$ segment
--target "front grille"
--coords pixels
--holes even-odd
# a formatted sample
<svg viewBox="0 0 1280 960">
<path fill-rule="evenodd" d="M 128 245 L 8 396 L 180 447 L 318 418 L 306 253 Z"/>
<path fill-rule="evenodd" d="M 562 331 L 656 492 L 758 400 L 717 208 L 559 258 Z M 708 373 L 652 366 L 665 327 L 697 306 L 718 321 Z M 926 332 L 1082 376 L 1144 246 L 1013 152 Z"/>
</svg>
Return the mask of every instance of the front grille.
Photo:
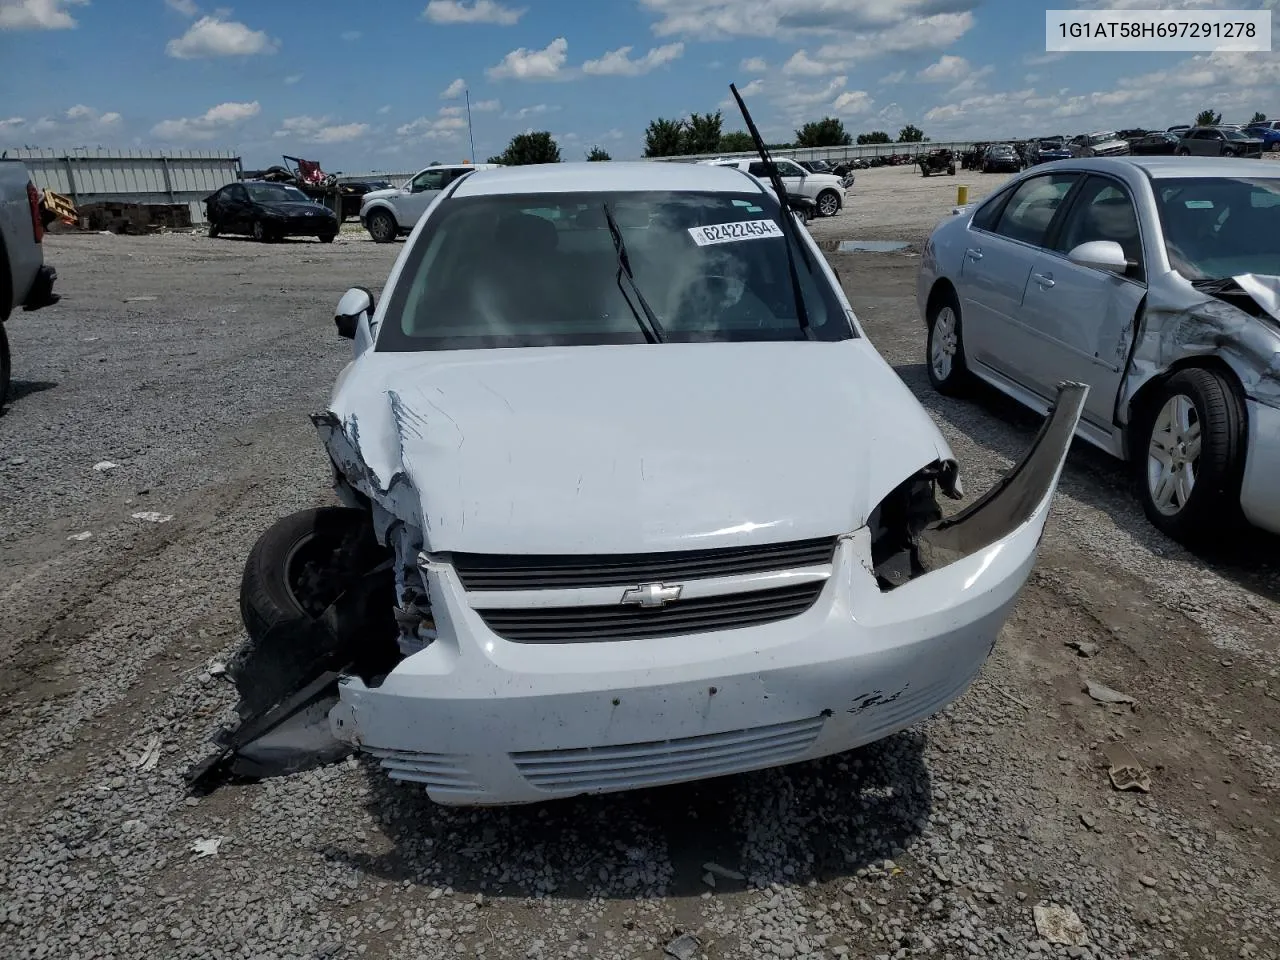
<svg viewBox="0 0 1280 960">
<path fill-rule="evenodd" d="M 499 555 L 456 553 L 451 557 L 454 567 L 466 591 L 527 590 L 559 589 L 638 585 L 642 583 L 733 576 L 831 564 L 837 539 L 833 536 L 792 542 L 704 550 L 638 554 L 594 555 Z"/>
<path fill-rule="evenodd" d="M 548 791 L 597 792 L 620 790 L 685 780 L 715 777 L 784 763 L 810 750 L 822 727 L 823 718 L 816 718 L 734 731 L 655 742 L 547 751 L 520 752 L 510 755 L 518 770 L 533 786 Z"/>
<path fill-rule="evenodd" d="M 596 642 L 659 638 L 758 626 L 795 617 L 809 609 L 819 597 L 825 583 L 824 579 L 781 588 L 676 601 L 664 607 L 647 609 L 622 605 L 511 609 L 480 609 L 475 611 L 493 632 L 507 640 L 520 643 L 557 643 Z"/>
<path fill-rule="evenodd" d="M 465 757 L 388 749 L 366 748 L 365 752 L 379 759 L 381 765 L 391 779 L 421 782 L 426 785 L 427 789 L 435 793 L 471 795 L 484 792 L 480 784 L 466 770 Z"/>
</svg>

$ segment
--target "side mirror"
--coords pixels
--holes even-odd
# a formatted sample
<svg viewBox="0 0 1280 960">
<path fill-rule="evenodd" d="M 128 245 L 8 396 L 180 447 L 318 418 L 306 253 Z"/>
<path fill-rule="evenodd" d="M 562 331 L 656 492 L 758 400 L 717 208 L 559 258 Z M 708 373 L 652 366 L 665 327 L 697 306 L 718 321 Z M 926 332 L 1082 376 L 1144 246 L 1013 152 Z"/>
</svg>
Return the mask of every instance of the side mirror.
<svg viewBox="0 0 1280 960">
<path fill-rule="evenodd" d="M 368 289 L 361 287 L 352 287 L 341 298 L 336 308 L 334 320 L 339 336 L 348 339 L 355 338 L 361 316 L 372 316 L 375 307 L 373 295 Z"/>
<path fill-rule="evenodd" d="M 1118 242 L 1102 240 L 1083 243 L 1072 249 L 1067 255 L 1069 260 L 1080 265 L 1099 270 L 1122 274 L 1127 270 L 1129 265 L 1122 247 Z"/>
</svg>

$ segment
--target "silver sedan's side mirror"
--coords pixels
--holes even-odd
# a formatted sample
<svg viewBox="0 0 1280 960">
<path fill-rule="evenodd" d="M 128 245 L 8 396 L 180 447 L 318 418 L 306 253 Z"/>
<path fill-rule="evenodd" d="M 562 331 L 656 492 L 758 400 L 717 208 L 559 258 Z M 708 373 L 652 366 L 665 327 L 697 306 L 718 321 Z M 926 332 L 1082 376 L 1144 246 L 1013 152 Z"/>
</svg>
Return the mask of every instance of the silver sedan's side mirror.
<svg viewBox="0 0 1280 960">
<path fill-rule="evenodd" d="M 1127 270 L 1129 265 L 1123 249 L 1120 244 L 1114 241 L 1101 240 L 1085 242 L 1075 247 L 1068 253 L 1068 259 L 1074 263 L 1094 269 L 1122 274 Z"/>
<path fill-rule="evenodd" d="M 355 339 L 361 317 L 371 317 L 374 310 L 374 297 L 368 289 L 361 287 L 352 287 L 340 299 L 335 312 L 335 323 L 339 336 L 348 339 Z"/>
</svg>

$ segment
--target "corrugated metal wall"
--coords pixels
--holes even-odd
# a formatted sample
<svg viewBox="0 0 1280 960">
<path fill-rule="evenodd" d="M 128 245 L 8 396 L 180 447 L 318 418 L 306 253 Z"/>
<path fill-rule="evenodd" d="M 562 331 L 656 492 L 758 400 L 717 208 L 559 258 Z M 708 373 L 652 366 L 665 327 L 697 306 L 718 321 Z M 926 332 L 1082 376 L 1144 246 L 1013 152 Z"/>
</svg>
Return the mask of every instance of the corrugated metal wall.
<svg viewBox="0 0 1280 960">
<path fill-rule="evenodd" d="M 106 201 L 141 203 L 188 203 L 194 224 L 204 222 L 203 198 L 220 187 L 241 178 L 241 158 L 230 151 L 177 151 L 86 149 L 68 151 L 34 148 L 11 148 L 2 155 L 7 158 L 23 160 L 37 186 L 68 196 L 78 205 Z"/>
</svg>

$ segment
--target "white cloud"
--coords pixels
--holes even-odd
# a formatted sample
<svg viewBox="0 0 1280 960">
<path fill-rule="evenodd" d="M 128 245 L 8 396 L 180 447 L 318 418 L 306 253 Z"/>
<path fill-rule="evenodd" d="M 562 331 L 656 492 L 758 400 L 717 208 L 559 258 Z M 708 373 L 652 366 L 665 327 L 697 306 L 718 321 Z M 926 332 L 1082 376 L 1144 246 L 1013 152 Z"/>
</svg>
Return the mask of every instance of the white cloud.
<svg viewBox="0 0 1280 960">
<path fill-rule="evenodd" d="M 903 82 L 906 76 L 906 70 L 898 70 L 884 76 L 877 82 L 883 85 L 894 85 Z"/>
<path fill-rule="evenodd" d="M 671 62 L 681 57 L 684 51 L 684 43 L 678 42 L 650 49 L 643 57 L 633 59 L 629 56 L 633 46 L 625 46 L 606 53 L 598 59 L 585 61 L 582 66 L 583 73 L 590 75 L 636 76 L 648 73 L 658 67 Z"/>
<path fill-rule="evenodd" d="M 844 64 L 852 63 L 879 55 L 941 49 L 951 46 L 970 30 L 975 22 L 972 13 L 966 11 L 959 13 L 945 13 L 905 20 L 879 30 L 858 32 L 845 39 L 823 45 L 814 53 L 815 59 Z"/>
<path fill-rule="evenodd" d="M 461 106 L 447 106 L 439 108 L 439 115 L 457 117 L 464 115 L 464 108 Z"/>
<path fill-rule="evenodd" d="M 121 114 L 115 111 L 103 112 L 83 104 L 75 104 L 57 117 L 45 116 L 36 120 L 31 129 L 38 133 L 50 133 L 57 131 L 68 136 L 97 136 L 119 129 L 123 121 Z"/>
<path fill-rule="evenodd" d="M 505 119 L 525 119 L 531 116 L 536 116 L 559 111 L 561 107 L 542 103 L 521 108 L 503 115 Z"/>
<path fill-rule="evenodd" d="M 640 5 L 659 17 L 652 30 L 659 36 L 682 34 L 702 40 L 750 36 L 784 40 L 817 37 L 872 38 L 880 32 L 905 25 L 924 24 L 938 17 L 966 17 L 972 23 L 971 11 L 979 5 L 979 0 L 864 0 L 854 3 L 843 0 L 640 0 Z"/>
<path fill-rule="evenodd" d="M 397 135 L 412 142 L 431 140 L 440 140 L 449 141 L 456 140 L 467 127 L 466 119 L 455 112 L 456 108 L 445 107 L 441 109 L 435 117 L 422 117 L 399 126 L 396 130 Z"/>
<path fill-rule="evenodd" d="M 951 85 L 951 96 L 962 96 L 976 91 L 982 79 L 995 71 L 991 66 L 977 68 L 962 56 L 944 55 L 935 62 L 922 69 L 916 76 L 921 81 Z"/>
<path fill-rule="evenodd" d="M 332 124 L 329 117 L 298 116 L 284 119 L 279 130 L 274 133 L 275 138 L 291 138 L 313 143 L 334 143 L 351 141 L 360 138 L 368 131 L 370 125 L 362 123 Z"/>
<path fill-rule="evenodd" d="M 1022 60 L 1024 64 L 1032 66 L 1039 66 L 1058 61 L 1064 58 L 1066 54 L 1062 52 L 1048 52 L 1040 54 L 1029 55 Z"/>
<path fill-rule="evenodd" d="M 279 46 L 278 42 L 269 38 L 265 32 L 252 30 L 242 23 L 220 19 L 216 16 L 204 16 L 197 21 L 180 37 L 170 40 L 166 47 L 167 54 L 173 58 L 188 59 L 228 56 L 243 56 L 274 53 Z"/>
<path fill-rule="evenodd" d="M 181 14 L 188 17 L 194 17 L 198 15 L 199 10 L 194 0 L 165 0 L 167 6 Z"/>
<path fill-rule="evenodd" d="M 471 106 L 472 112 L 495 112 L 501 109 L 501 102 L 496 99 L 488 99 L 475 102 Z"/>
<path fill-rule="evenodd" d="M 6 134 L 19 128 L 26 124 L 25 118 L 19 117 L 10 117 L 6 119 L 0 119 L 0 135 Z"/>
<path fill-rule="evenodd" d="M 765 73 L 768 69 L 768 64 L 762 57 L 751 57 L 741 61 L 740 65 L 740 69 L 748 73 Z"/>
<path fill-rule="evenodd" d="M 831 107 L 841 115 L 857 115 L 867 113 L 873 105 L 873 100 L 866 91 L 857 90 L 842 92 L 832 103 Z"/>
<path fill-rule="evenodd" d="M 482 23 L 509 26 L 517 23 L 526 11 L 526 8 L 513 8 L 491 0 L 474 0 L 469 4 L 463 0 L 431 0 L 423 12 L 423 18 L 438 24 L 469 24 Z"/>
<path fill-rule="evenodd" d="M 801 49 L 795 52 L 782 67 L 782 72 L 787 75 L 806 76 L 824 76 L 837 72 L 838 67 L 828 62 L 824 63 L 811 58 L 805 50 Z"/>
<path fill-rule="evenodd" d="M 567 58 L 568 41 L 563 37 L 558 37 L 550 42 L 544 49 L 532 50 L 522 47 L 509 52 L 500 63 L 486 70 L 486 74 L 492 79 L 544 80 L 555 79 L 559 76 Z"/>
<path fill-rule="evenodd" d="M 360 39 L 363 35 L 361 31 L 357 30 L 348 30 L 340 33 L 340 38 L 345 41 L 351 42 Z"/>
<path fill-rule="evenodd" d="M 78 24 L 67 8 L 76 5 L 86 5 L 90 0 L 0 0 L 0 30 L 55 29 L 66 29 L 75 28 Z"/>
<path fill-rule="evenodd" d="M 389 113 L 391 109 L 391 105 L 383 105 L 377 109 L 376 113 L 380 115 L 385 115 Z"/>
<path fill-rule="evenodd" d="M 241 123 L 258 115 L 262 109 L 257 101 L 247 102 L 227 102 L 214 106 L 199 117 L 164 120 L 154 126 L 151 133 L 155 136 L 167 140 L 209 140 L 226 133 Z"/>
<path fill-rule="evenodd" d="M 440 94 L 440 99 L 455 99 L 463 95 L 466 88 L 466 84 L 463 78 L 457 78 L 450 83 Z"/>
<path fill-rule="evenodd" d="M 285 77 L 283 82 L 287 85 L 295 85 L 303 78 L 303 74 L 294 74 Z"/>
</svg>

